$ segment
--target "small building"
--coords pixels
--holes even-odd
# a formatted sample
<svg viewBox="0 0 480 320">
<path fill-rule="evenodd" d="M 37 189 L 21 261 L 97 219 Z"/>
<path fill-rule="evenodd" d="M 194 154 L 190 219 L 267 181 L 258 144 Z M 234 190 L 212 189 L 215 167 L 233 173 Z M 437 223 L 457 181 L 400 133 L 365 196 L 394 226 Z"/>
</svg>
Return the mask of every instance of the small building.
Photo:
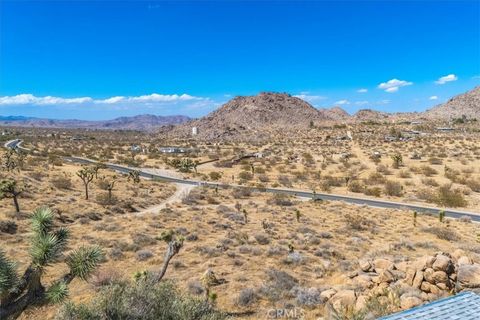
<svg viewBox="0 0 480 320">
<path fill-rule="evenodd" d="M 160 147 L 159 150 L 162 153 L 186 153 L 188 150 L 186 148 L 176 147 Z"/>
<path fill-rule="evenodd" d="M 436 130 L 439 131 L 453 131 L 456 129 L 449 127 L 437 127 Z"/>
<path fill-rule="evenodd" d="M 139 152 L 142 151 L 142 147 L 139 145 L 133 144 L 131 147 L 131 151 L 135 152 Z"/>
<path fill-rule="evenodd" d="M 192 136 L 194 136 L 198 135 L 198 128 L 196 127 L 192 127 Z"/>
</svg>

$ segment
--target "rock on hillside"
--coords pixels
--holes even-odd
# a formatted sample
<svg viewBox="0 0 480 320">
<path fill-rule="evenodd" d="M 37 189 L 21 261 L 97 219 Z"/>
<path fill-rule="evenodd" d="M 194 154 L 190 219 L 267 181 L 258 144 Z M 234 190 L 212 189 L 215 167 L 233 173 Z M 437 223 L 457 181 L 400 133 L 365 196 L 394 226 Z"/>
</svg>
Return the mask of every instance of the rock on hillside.
<svg viewBox="0 0 480 320">
<path fill-rule="evenodd" d="M 443 104 L 436 106 L 431 109 L 427 110 L 424 115 L 425 117 L 433 119 L 442 119 L 446 120 L 458 118 L 465 116 L 469 119 L 475 119 L 480 120 L 480 86 L 470 91 L 456 96 L 452 98 L 447 102 Z"/>
<path fill-rule="evenodd" d="M 179 137 L 186 137 L 191 136 L 192 127 L 198 127 L 198 133 L 197 138 L 204 139 L 224 139 L 228 140 L 261 139 L 270 135 L 270 134 L 308 128 L 312 122 L 315 124 L 333 119 L 323 112 L 301 99 L 284 93 L 276 93 L 264 92 L 254 96 L 239 96 L 234 98 L 215 111 L 204 117 L 173 128 L 169 134 Z"/>
</svg>

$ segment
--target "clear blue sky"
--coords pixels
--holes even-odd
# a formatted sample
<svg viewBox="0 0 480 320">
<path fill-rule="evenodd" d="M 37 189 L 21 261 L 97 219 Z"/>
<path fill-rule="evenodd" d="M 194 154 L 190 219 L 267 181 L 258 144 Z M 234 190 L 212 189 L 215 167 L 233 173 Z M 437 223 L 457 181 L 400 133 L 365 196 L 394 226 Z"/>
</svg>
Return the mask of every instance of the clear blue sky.
<svg viewBox="0 0 480 320">
<path fill-rule="evenodd" d="M 350 112 L 365 108 L 393 111 L 423 110 L 480 84 L 480 1 L 368 1 L 333 2 L 325 1 L 245 1 L 177 2 L 155 1 L 122 2 L 108 1 L 85 1 L 19 2 L 2 0 L 0 4 L 0 115 L 21 115 L 56 118 L 105 119 L 120 116 L 147 113 L 163 115 L 171 114 L 204 115 L 235 95 L 249 95 L 264 91 L 280 91 L 303 97 L 319 108 L 340 105 Z"/>
</svg>

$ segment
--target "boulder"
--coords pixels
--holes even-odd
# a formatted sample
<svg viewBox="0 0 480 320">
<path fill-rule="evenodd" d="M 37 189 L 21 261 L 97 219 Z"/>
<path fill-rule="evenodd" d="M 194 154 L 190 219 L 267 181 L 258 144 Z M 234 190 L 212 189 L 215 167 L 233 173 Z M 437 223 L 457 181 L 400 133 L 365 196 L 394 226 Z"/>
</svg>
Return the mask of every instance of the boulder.
<svg viewBox="0 0 480 320">
<path fill-rule="evenodd" d="M 387 270 L 382 271 L 379 276 L 378 279 L 379 283 L 383 282 L 388 283 L 390 283 L 396 280 L 395 276 L 390 270 L 386 269 Z"/>
<path fill-rule="evenodd" d="M 337 291 L 334 289 L 329 289 L 320 293 L 320 297 L 322 301 L 326 302 L 327 301 L 336 294 Z"/>
<path fill-rule="evenodd" d="M 355 292 L 354 290 L 340 290 L 329 300 L 335 310 L 340 310 L 342 306 L 348 306 L 355 305 L 356 301 L 356 297 Z"/>
<path fill-rule="evenodd" d="M 370 261 L 366 260 L 362 260 L 358 262 L 361 270 L 365 272 L 368 272 L 373 270 L 373 267 Z"/>
<path fill-rule="evenodd" d="M 413 284 L 413 280 L 415 276 L 416 272 L 414 268 L 409 267 L 406 269 L 406 273 L 405 276 L 404 281 L 407 285 L 412 286 Z"/>
<path fill-rule="evenodd" d="M 435 272 L 433 268 L 426 268 L 424 272 L 424 279 L 430 283 L 435 284 L 435 282 L 433 278 L 433 273 Z"/>
<path fill-rule="evenodd" d="M 406 273 L 408 268 L 411 268 L 409 264 L 405 261 L 400 262 L 395 264 L 396 269 Z"/>
<path fill-rule="evenodd" d="M 401 308 L 404 309 L 408 309 L 421 305 L 423 302 L 420 298 L 412 296 L 408 296 L 408 297 L 401 296 L 400 300 Z"/>
<path fill-rule="evenodd" d="M 480 288 L 480 264 L 473 264 L 471 265 L 465 264 L 458 266 L 457 279 L 457 286 L 459 289 L 468 288 Z"/>
<path fill-rule="evenodd" d="M 391 270 L 395 269 L 395 266 L 393 262 L 387 259 L 378 258 L 380 259 L 376 259 L 373 261 L 373 265 L 376 272 L 379 273 L 384 270 Z"/>
<path fill-rule="evenodd" d="M 354 279 L 354 283 L 364 290 L 369 289 L 373 287 L 372 277 L 366 274 L 360 274 L 359 276 Z"/>
<path fill-rule="evenodd" d="M 429 256 L 424 256 L 416 260 L 412 263 L 412 266 L 418 271 L 423 271 L 427 268 L 432 266 L 435 259 L 435 257 Z"/>
<path fill-rule="evenodd" d="M 423 271 L 416 271 L 415 277 L 414 277 L 412 285 L 415 288 L 420 288 L 420 287 L 422 283 L 424 278 L 424 274 Z"/>
<path fill-rule="evenodd" d="M 437 255 L 433 264 L 432 267 L 435 271 L 443 271 L 447 273 L 452 273 L 455 269 L 454 263 L 453 262 L 450 257 L 447 256 L 442 254 L 438 254 L 440 255 Z"/>
<path fill-rule="evenodd" d="M 441 291 L 437 286 L 426 281 L 422 282 L 420 289 L 425 292 L 430 293 L 437 295 L 441 293 Z"/>
<path fill-rule="evenodd" d="M 432 279 L 434 284 L 444 283 L 445 284 L 449 282 L 449 279 L 447 274 L 443 271 L 435 271 L 431 276 Z"/>
</svg>

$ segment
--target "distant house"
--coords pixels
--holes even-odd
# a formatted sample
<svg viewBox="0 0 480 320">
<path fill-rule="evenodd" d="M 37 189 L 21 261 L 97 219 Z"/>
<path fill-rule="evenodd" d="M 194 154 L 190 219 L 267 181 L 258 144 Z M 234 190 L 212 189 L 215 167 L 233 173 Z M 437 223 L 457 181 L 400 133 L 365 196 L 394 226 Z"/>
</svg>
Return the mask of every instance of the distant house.
<svg viewBox="0 0 480 320">
<path fill-rule="evenodd" d="M 159 150 L 162 153 L 185 153 L 189 151 L 188 149 L 179 147 L 160 147 Z"/>
<path fill-rule="evenodd" d="M 198 128 L 196 127 L 192 127 L 192 135 L 194 136 L 198 135 Z"/>
<path fill-rule="evenodd" d="M 463 292 L 456 295 L 441 299 L 407 310 L 380 318 L 378 320 L 461 320 L 469 320 L 480 319 L 480 295 L 470 292 Z"/>
<path fill-rule="evenodd" d="M 449 127 L 437 127 L 436 130 L 439 131 L 453 131 L 456 129 Z"/>
<path fill-rule="evenodd" d="M 142 151 L 142 147 L 139 145 L 133 144 L 131 147 L 131 151 L 135 152 L 139 152 Z"/>
</svg>

